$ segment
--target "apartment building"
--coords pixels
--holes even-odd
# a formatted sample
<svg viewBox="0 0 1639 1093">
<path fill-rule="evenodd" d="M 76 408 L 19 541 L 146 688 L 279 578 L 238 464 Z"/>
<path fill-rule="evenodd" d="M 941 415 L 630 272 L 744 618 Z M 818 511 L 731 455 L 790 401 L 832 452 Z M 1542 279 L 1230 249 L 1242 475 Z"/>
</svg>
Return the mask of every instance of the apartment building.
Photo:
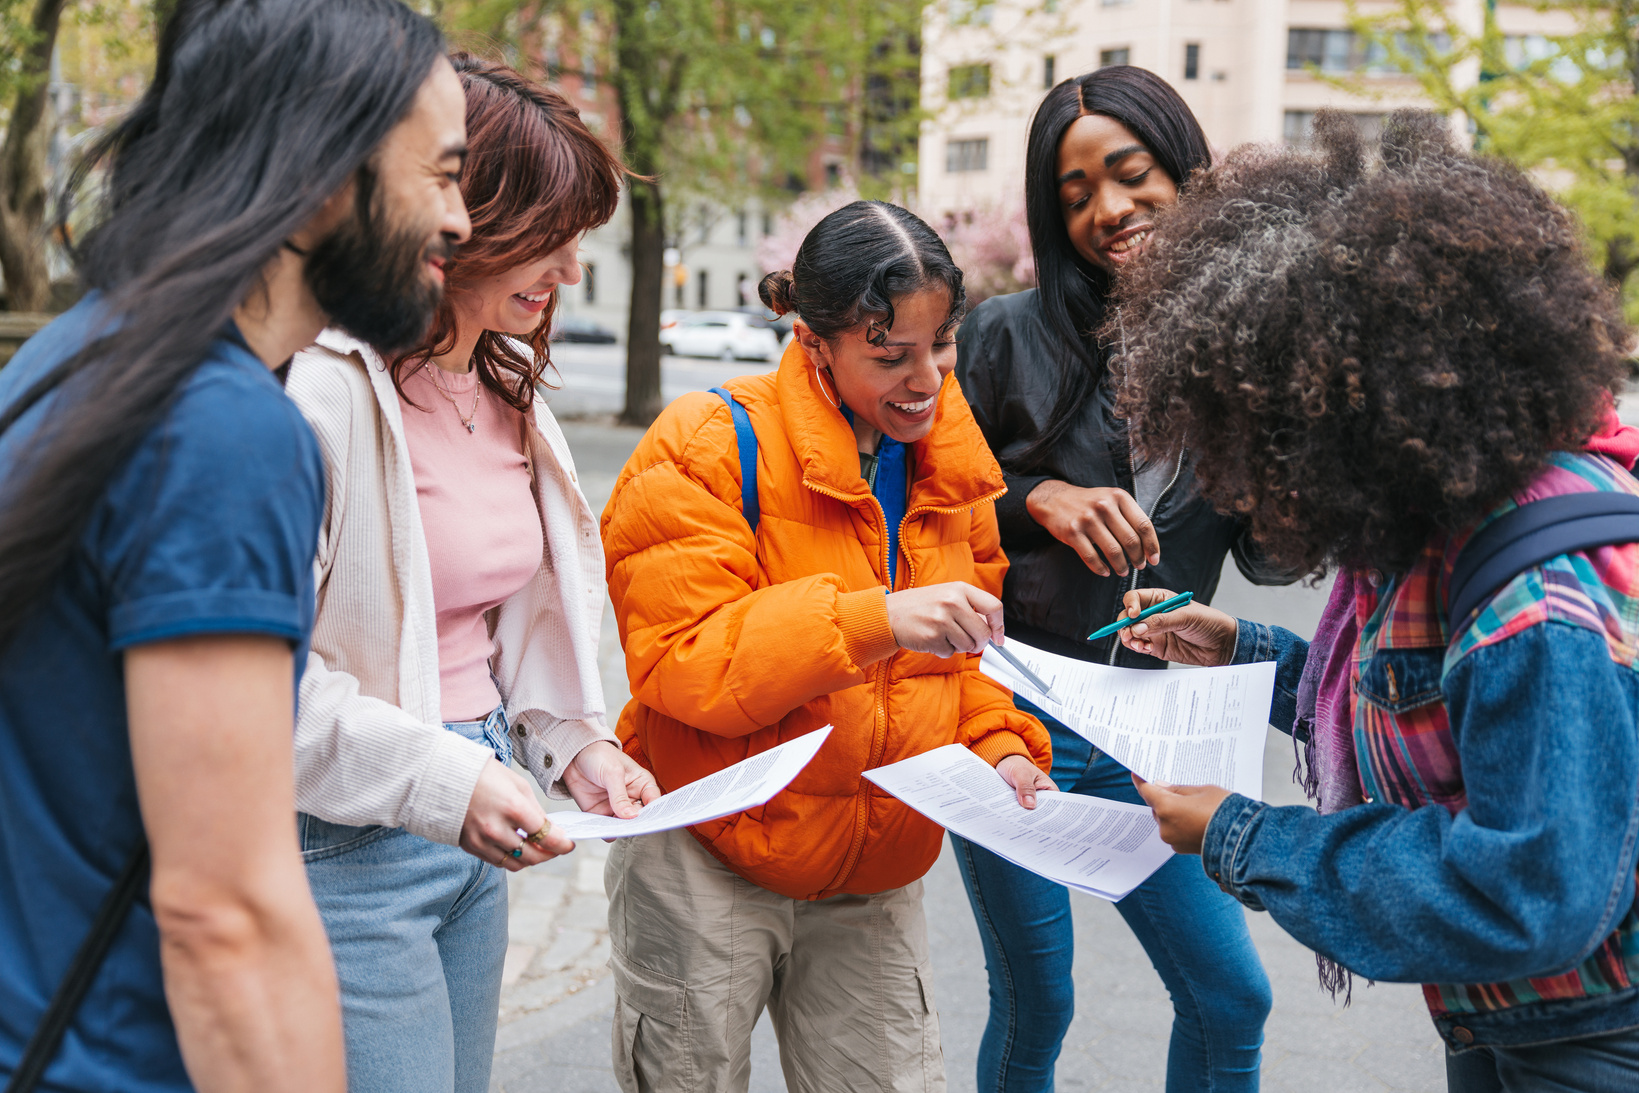
<svg viewBox="0 0 1639 1093">
<path fill-rule="evenodd" d="M 1046 90 L 1061 80 L 1105 65 L 1133 64 L 1155 71 L 1177 88 L 1201 122 L 1210 143 L 1220 151 L 1248 141 L 1303 141 L 1319 108 L 1347 110 L 1369 132 L 1394 108 L 1425 105 L 1415 79 L 1391 70 L 1349 30 L 1345 0 L 1004 0 L 994 3 L 942 0 L 929 6 L 924 22 L 922 102 L 933 117 L 922 125 L 918 192 L 924 209 L 941 214 L 1018 202 L 1023 192 L 1024 152 L 1029 119 Z M 1547 36 L 1570 30 L 1566 14 L 1499 2 L 1495 13 L 1514 53 L 1531 57 Z M 1460 25 L 1479 27 L 1486 0 L 1451 0 L 1451 10 Z M 1325 78 L 1357 74 L 1367 93 L 1353 94 Z"/>
</svg>

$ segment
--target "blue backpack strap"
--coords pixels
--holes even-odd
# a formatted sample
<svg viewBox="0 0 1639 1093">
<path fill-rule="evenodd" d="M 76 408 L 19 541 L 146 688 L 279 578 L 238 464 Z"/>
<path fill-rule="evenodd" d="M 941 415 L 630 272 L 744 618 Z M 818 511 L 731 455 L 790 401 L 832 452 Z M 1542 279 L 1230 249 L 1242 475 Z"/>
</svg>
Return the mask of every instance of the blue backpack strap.
<svg viewBox="0 0 1639 1093">
<path fill-rule="evenodd" d="M 735 429 L 741 473 L 743 515 L 755 535 L 760 519 L 757 468 L 758 442 L 747 411 L 726 389 L 717 386 L 710 391 L 722 398 L 729 407 Z"/>
<path fill-rule="evenodd" d="M 1601 491 L 1562 495 L 1528 502 L 1482 527 L 1464 546 L 1455 563 L 1449 586 L 1450 620 L 1453 637 L 1466 623 L 1470 615 L 1504 584 L 1518 574 L 1554 557 L 1595 547 L 1639 541 L 1639 495 Z"/>
</svg>

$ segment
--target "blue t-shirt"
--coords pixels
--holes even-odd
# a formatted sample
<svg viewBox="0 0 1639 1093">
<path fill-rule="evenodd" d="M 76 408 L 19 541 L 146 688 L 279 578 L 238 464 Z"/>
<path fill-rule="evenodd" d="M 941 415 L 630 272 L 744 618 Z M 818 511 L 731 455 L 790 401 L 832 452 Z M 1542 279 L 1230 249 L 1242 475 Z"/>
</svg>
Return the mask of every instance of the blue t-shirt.
<svg viewBox="0 0 1639 1093">
<path fill-rule="evenodd" d="M 14 641 L 0 655 L 0 1078 L 11 1073 L 107 892 L 136 846 L 141 830 L 126 719 L 121 651 L 130 646 L 203 633 L 269 634 L 291 642 L 299 679 L 314 612 L 312 565 L 325 496 L 322 459 L 312 432 L 276 379 L 230 326 L 180 392 L 171 410 L 109 482 L 72 557 Z M 134 1092 L 190 1090 L 162 987 L 158 932 L 145 890 L 136 903 L 41 1085 L 42 1090 Z M 0 373 L 0 408 L 81 346 L 100 305 L 91 296 L 30 340 Z M 17 462 L 50 407 L 50 395 L 0 437 L 0 492 L 16 487 Z"/>
<path fill-rule="evenodd" d="M 900 530 L 908 510 L 909 465 L 908 446 L 883 433 L 874 457 L 875 472 L 871 482 L 872 491 L 883 510 L 888 542 L 888 564 L 886 582 L 890 592 L 896 583 L 900 545 Z M 845 403 L 840 409 L 851 426 L 855 418 L 851 409 Z M 862 477 L 866 460 L 862 455 Z"/>
</svg>

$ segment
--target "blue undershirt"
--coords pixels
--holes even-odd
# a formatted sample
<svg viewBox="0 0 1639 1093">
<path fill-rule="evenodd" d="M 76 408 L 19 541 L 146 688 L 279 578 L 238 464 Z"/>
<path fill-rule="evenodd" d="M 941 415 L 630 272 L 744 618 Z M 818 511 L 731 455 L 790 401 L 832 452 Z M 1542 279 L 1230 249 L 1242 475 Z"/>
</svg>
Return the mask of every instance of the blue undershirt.
<svg viewBox="0 0 1639 1093">
<path fill-rule="evenodd" d="M 861 453 L 861 474 L 869 483 L 883 511 L 888 542 L 888 568 L 885 578 L 889 590 L 894 587 L 898 566 L 900 544 L 899 533 L 908 508 L 908 446 L 883 433 L 876 453 L 874 476 L 868 474 L 869 454 Z M 852 411 L 845 404 L 841 410 L 851 426 L 854 419 Z"/>
</svg>

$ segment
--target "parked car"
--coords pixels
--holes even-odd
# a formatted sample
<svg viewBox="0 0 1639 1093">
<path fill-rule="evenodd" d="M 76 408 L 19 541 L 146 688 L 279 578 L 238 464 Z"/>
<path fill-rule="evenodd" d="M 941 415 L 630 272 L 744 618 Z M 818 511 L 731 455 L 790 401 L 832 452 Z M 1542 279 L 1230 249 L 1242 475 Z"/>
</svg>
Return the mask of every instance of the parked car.
<svg viewBox="0 0 1639 1093">
<path fill-rule="evenodd" d="M 682 323 L 695 313 L 687 309 L 673 309 L 663 309 L 660 314 L 660 327 L 659 336 L 661 352 L 666 355 L 673 352 L 670 336 Z"/>
<path fill-rule="evenodd" d="M 741 312 L 753 317 L 754 326 L 758 321 L 774 330 L 782 345 L 792 333 L 793 315 L 778 316 L 758 303 L 740 308 Z"/>
<path fill-rule="evenodd" d="M 573 315 L 561 315 L 554 317 L 550 340 L 556 342 L 562 342 L 596 344 L 616 344 L 617 334 L 591 319 Z"/>
<path fill-rule="evenodd" d="M 781 349 L 778 334 L 756 317 L 733 311 L 705 311 L 685 314 L 670 328 L 663 327 L 661 333 L 662 351 L 684 356 L 715 357 L 725 360 L 747 359 L 771 362 L 778 359 Z"/>
</svg>

